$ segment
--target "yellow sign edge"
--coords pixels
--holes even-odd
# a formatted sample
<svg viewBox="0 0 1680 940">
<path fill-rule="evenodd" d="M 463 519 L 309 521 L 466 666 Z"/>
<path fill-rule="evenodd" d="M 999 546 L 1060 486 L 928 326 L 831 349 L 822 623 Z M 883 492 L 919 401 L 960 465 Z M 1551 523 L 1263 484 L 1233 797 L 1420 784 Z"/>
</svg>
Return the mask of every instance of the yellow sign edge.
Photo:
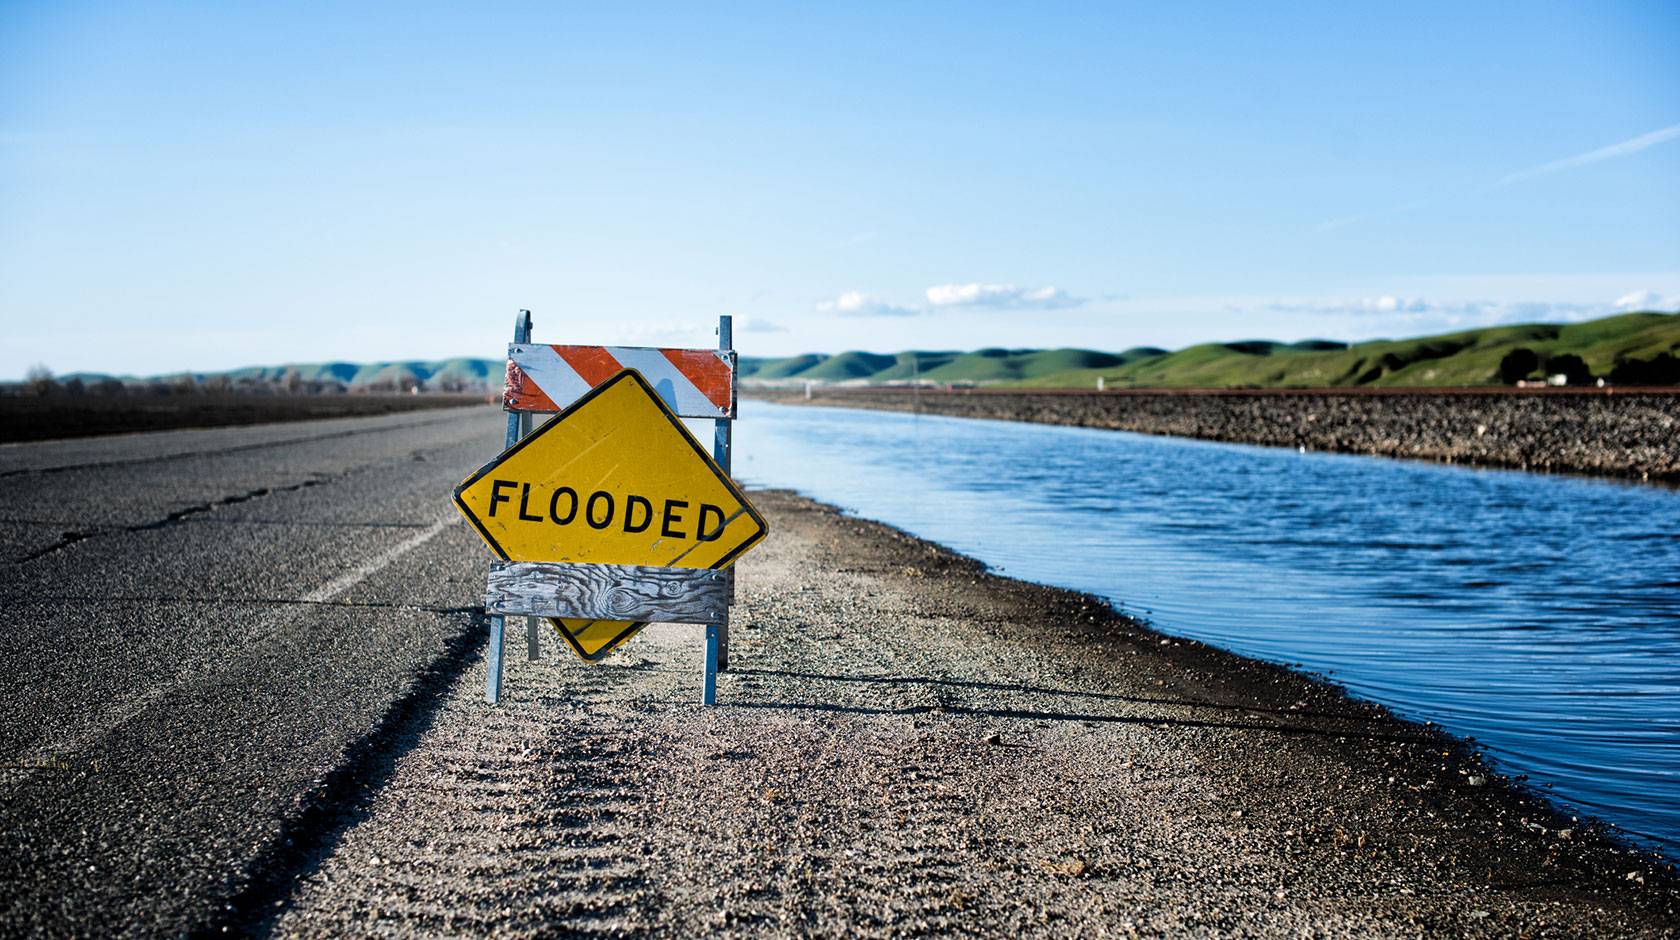
<svg viewBox="0 0 1680 940">
<path fill-rule="evenodd" d="M 716 570 L 728 567 L 740 555 L 763 539 L 768 533 L 768 524 L 732 479 L 693 436 L 669 406 L 637 370 L 626 368 L 593 388 L 546 421 L 542 425 L 488 462 L 454 489 L 452 496 L 459 512 L 467 519 L 490 548 L 502 561 L 512 561 L 508 554 L 468 509 L 461 495 L 465 491 L 518 451 L 539 438 L 563 419 L 619 382 L 628 379 L 641 386 L 663 415 L 701 458 L 756 524 L 759 531 L 707 569 Z M 566 640 L 576 655 L 588 662 L 596 662 L 615 652 L 616 648 L 646 624 L 631 621 L 629 628 L 606 643 L 593 655 L 586 653 L 555 618 L 546 618 Z"/>
</svg>

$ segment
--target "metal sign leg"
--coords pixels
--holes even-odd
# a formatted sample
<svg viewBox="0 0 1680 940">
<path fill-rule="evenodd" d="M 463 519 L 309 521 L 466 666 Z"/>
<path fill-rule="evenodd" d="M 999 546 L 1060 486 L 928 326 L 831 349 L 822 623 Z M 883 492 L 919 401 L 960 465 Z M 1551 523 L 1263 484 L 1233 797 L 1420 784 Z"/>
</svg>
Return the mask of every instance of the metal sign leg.
<svg viewBox="0 0 1680 940">
<path fill-rule="evenodd" d="M 505 629 L 505 616 L 493 615 L 490 619 L 490 631 L 485 690 L 486 701 L 491 704 L 498 704 L 501 694 Z M 504 450 L 518 442 L 523 431 L 529 428 L 528 416 L 510 412 L 507 416 Z M 532 320 L 528 310 L 520 310 L 516 318 L 513 343 L 529 343 L 531 334 Z"/>
<path fill-rule="evenodd" d="M 526 617 L 527 643 L 527 655 L 528 661 L 535 662 L 540 658 L 539 617 Z M 521 416 L 519 434 L 520 440 L 531 434 L 533 423 L 533 415 L 524 412 Z"/>
<path fill-rule="evenodd" d="M 709 624 L 706 629 L 706 644 L 702 703 L 707 706 L 715 705 L 717 673 L 728 668 L 728 611 L 726 607 L 724 614 L 716 624 Z M 725 474 L 729 474 L 732 431 L 731 419 L 716 419 L 714 429 L 713 457 Z M 726 351 L 733 349 L 731 316 L 725 315 L 719 317 L 719 350 Z"/>
<path fill-rule="evenodd" d="M 714 428 L 714 459 L 726 475 L 731 473 L 732 439 L 733 419 L 717 419 Z M 727 612 L 718 626 L 718 640 L 717 671 L 727 671 L 729 658 L 729 625 Z M 732 330 L 732 316 L 720 316 L 719 331 L 719 351 L 729 351 L 733 349 Z M 731 582 L 731 603 L 733 603 L 733 586 Z"/>
<path fill-rule="evenodd" d="M 702 704 L 706 706 L 715 706 L 716 688 L 716 678 L 718 667 L 718 658 L 720 646 L 720 627 L 715 623 L 706 626 L 705 670 L 704 674 Z"/>
<path fill-rule="evenodd" d="M 500 615 L 493 615 L 490 619 L 490 636 L 487 654 L 487 669 L 485 695 L 486 701 L 491 704 L 498 704 L 501 692 L 503 664 L 504 617 Z"/>
</svg>

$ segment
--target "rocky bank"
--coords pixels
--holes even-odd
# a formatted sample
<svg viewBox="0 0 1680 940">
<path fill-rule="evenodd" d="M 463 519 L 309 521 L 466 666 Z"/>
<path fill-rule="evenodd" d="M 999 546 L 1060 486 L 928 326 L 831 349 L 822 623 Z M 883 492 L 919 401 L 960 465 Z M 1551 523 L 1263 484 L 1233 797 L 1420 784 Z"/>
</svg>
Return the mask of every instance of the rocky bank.
<svg viewBox="0 0 1680 940">
<path fill-rule="evenodd" d="M 953 416 L 1028 421 L 1255 444 L 1536 470 L 1672 481 L 1680 480 L 1680 392 L 1611 389 L 1515 390 L 1510 389 L 1267 391 L 1107 391 L 876 388 L 872 387 L 815 388 L 808 400 L 802 388 L 745 388 L 743 395 L 779 402 L 933 413 Z"/>
</svg>

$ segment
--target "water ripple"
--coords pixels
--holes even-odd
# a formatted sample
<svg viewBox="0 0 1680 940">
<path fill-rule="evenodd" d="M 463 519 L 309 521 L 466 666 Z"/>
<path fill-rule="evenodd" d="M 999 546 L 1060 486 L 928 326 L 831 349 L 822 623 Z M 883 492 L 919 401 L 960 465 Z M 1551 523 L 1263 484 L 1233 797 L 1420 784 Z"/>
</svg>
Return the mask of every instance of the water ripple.
<svg viewBox="0 0 1680 940">
<path fill-rule="evenodd" d="M 1332 677 L 1352 691 L 1481 742 L 1510 772 L 1526 774 L 1559 801 L 1599 816 L 1675 855 L 1680 849 L 1680 492 L 1613 482 L 1310 453 L 1041 425 L 752 404 L 738 426 L 735 472 L 748 482 L 794 489 L 940 542 L 1013 576 L 1088 591 L 1148 617 L 1158 628 Z"/>
</svg>

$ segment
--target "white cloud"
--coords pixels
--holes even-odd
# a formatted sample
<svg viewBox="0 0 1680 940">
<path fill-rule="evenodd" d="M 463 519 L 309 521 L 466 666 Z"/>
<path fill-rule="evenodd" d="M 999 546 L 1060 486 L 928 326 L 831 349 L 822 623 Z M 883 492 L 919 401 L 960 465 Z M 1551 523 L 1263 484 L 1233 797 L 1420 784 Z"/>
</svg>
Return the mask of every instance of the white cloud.
<svg viewBox="0 0 1680 940">
<path fill-rule="evenodd" d="M 742 332 L 757 333 L 768 333 L 787 332 L 787 328 L 771 321 L 755 318 L 750 318 L 743 321 L 741 328 Z"/>
<path fill-rule="evenodd" d="M 1504 177 L 1493 185 L 1500 186 L 1635 153 L 1661 143 L 1680 137 L 1680 124 L 1676 124 L 1608 146 L 1584 153 L 1521 170 Z"/>
<path fill-rule="evenodd" d="M 925 305 L 915 307 L 893 304 L 875 295 L 857 291 L 849 291 L 832 300 L 820 302 L 816 307 L 819 311 L 848 316 L 914 316 L 947 308 L 971 308 L 1029 310 L 1051 310 L 1075 307 L 1086 303 L 1085 298 L 1075 297 L 1053 286 L 1024 288 L 1011 284 L 976 283 L 936 285 L 925 289 Z"/>
<path fill-rule="evenodd" d="M 1626 311 L 1653 310 L 1664 310 L 1680 307 L 1680 297 L 1665 299 L 1659 293 L 1649 290 L 1629 292 L 1614 301 L 1614 309 Z"/>
<path fill-rule="evenodd" d="M 1390 295 L 1384 295 L 1376 298 L 1365 298 L 1360 301 L 1360 306 L 1365 310 L 1385 313 L 1402 312 L 1423 312 L 1429 309 L 1429 303 L 1421 298 L 1407 298 Z"/>
<path fill-rule="evenodd" d="M 1363 314 L 1413 314 L 1439 311 L 1443 308 L 1422 298 L 1391 295 L 1381 295 L 1375 297 L 1305 301 L 1285 301 L 1273 302 L 1265 305 L 1267 310 L 1280 313 L 1342 314 L 1348 315 Z"/>
<path fill-rule="evenodd" d="M 928 303 L 933 307 L 985 307 L 1005 309 L 1033 309 L 1044 310 L 1068 308 L 1081 305 L 1085 300 L 1070 295 L 1053 286 L 1031 289 L 1018 287 L 1012 284 L 995 284 L 970 283 L 939 285 L 927 288 L 925 292 Z"/>
<path fill-rule="evenodd" d="M 869 317 L 878 316 L 913 316 L 922 312 L 914 308 L 904 307 L 891 304 L 875 296 L 858 291 L 849 291 L 832 300 L 820 302 L 817 306 L 818 311 L 834 313 L 843 316 Z"/>
<path fill-rule="evenodd" d="M 1637 291 L 1608 302 L 1467 299 L 1463 300 L 1439 300 L 1393 295 L 1337 300 L 1276 301 L 1260 305 L 1268 314 L 1295 314 L 1348 319 L 1347 327 L 1359 334 L 1439 331 L 1532 322 L 1579 322 L 1631 310 L 1658 310 L 1672 308 L 1680 298 L 1670 299 L 1667 303 L 1654 291 Z M 1239 305 L 1228 308 L 1234 313 L 1250 307 Z"/>
</svg>

